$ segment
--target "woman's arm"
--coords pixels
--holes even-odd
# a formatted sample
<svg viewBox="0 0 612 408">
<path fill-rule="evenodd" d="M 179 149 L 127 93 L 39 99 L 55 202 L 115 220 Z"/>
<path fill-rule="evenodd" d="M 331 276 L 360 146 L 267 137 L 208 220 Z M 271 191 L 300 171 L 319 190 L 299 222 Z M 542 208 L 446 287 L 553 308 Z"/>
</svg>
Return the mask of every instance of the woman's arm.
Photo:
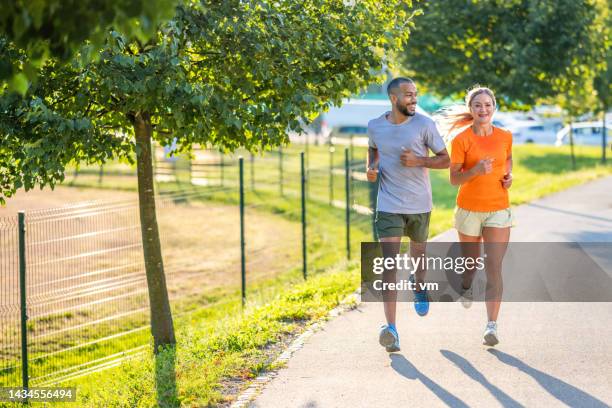
<svg viewBox="0 0 612 408">
<path fill-rule="evenodd" d="M 478 162 L 475 166 L 468 170 L 462 171 L 463 167 L 463 163 L 454 163 L 450 165 L 450 183 L 455 186 L 463 184 L 467 182 L 480 175 L 490 174 L 492 170 L 492 164 L 495 159 L 483 159 Z"/>
<path fill-rule="evenodd" d="M 511 155 L 507 158 L 506 163 L 506 172 L 502 180 L 501 179 L 502 185 L 505 189 L 509 189 L 511 187 L 512 183 L 512 170 L 513 164 L 512 157 Z"/>
</svg>

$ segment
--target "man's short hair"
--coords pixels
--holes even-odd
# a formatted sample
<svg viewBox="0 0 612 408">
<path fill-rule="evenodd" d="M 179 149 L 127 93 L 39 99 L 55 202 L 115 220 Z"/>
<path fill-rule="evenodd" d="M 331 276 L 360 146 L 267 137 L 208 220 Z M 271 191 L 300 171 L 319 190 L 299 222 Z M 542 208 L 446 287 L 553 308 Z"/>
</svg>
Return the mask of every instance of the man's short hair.
<svg viewBox="0 0 612 408">
<path fill-rule="evenodd" d="M 397 90 L 401 85 L 405 83 L 414 84 L 414 82 L 412 79 L 404 77 L 396 77 L 398 78 L 394 78 L 388 85 L 387 88 L 387 92 L 389 96 Z"/>
</svg>

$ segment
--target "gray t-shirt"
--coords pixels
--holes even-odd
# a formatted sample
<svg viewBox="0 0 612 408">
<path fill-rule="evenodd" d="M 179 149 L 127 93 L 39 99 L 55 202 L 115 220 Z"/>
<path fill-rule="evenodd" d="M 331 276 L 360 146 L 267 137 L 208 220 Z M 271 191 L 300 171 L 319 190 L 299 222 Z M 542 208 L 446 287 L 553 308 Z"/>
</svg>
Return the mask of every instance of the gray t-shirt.
<svg viewBox="0 0 612 408">
<path fill-rule="evenodd" d="M 425 115 L 417 113 L 411 119 L 400 124 L 393 124 L 387 118 L 388 112 L 377 118 L 372 120 L 368 124 L 368 130 L 369 146 L 377 149 L 379 156 L 379 186 L 377 204 L 377 210 L 385 212 L 400 214 L 413 214 L 430 212 L 432 208 L 432 195 L 428 169 L 424 167 L 405 167 L 400 161 L 402 147 L 412 150 L 417 156 L 428 156 L 431 149 L 435 154 L 445 149 L 445 144 L 440 135 L 433 120 Z"/>
</svg>

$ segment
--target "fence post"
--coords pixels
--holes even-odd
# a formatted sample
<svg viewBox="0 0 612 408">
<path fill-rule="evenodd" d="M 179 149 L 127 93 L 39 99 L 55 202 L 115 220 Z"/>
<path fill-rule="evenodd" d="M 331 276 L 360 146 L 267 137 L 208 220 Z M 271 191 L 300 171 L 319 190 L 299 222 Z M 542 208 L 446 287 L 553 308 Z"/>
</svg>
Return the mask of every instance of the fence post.
<svg viewBox="0 0 612 408">
<path fill-rule="evenodd" d="M 349 159 L 349 148 L 345 148 L 345 184 L 346 206 L 346 239 L 347 259 L 351 260 L 350 235 L 350 201 L 351 197 L 350 192 L 350 185 L 351 173 Z"/>
<path fill-rule="evenodd" d="M 574 170 L 576 170 L 576 163 L 574 149 L 573 128 L 572 124 L 573 122 L 573 118 L 571 118 L 569 131 L 570 151 L 571 156 L 572 168 Z"/>
<path fill-rule="evenodd" d="M 246 299 L 246 286 L 245 243 L 245 239 L 244 206 L 244 160 L 241 156 L 239 159 L 239 185 L 240 207 L 240 239 L 241 261 L 241 284 L 242 306 L 244 307 Z"/>
<path fill-rule="evenodd" d="M 329 152 L 329 202 L 330 206 L 333 206 L 334 194 L 333 195 L 334 185 L 334 180 L 333 165 L 334 165 L 333 161 L 333 157 L 335 149 L 333 145 L 330 145 Z"/>
<path fill-rule="evenodd" d="M 220 151 L 220 180 L 221 187 L 224 187 L 224 170 L 225 165 L 224 160 L 224 156 L 223 152 Z"/>
<path fill-rule="evenodd" d="M 282 196 L 284 195 L 283 188 L 283 151 L 282 146 L 279 146 L 279 177 L 280 195 Z"/>
<path fill-rule="evenodd" d="M 254 163 L 255 159 L 253 153 L 250 153 L 250 163 L 251 183 L 251 190 L 254 191 L 255 191 L 255 182 Z"/>
<path fill-rule="evenodd" d="M 191 187 L 193 184 L 193 179 L 192 175 L 193 169 L 193 162 L 195 158 L 195 154 L 193 150 L 193 144 L 192 146 L 192 150 L 188 152 L 188 157 L 187 155 L 188 163 L 188 183 Z"/>
<path fill-rule="evenodd" d="M 69 184 L 70 186 L 74 185 L 75 181 L 76 181 L 79 174 L 79 169 L 77 164 L 73 173 L 73 178 Z"/>
<path fill-rule="evenodd" d="M 301 170 L 301 199 L 302 221 L 302 244 L 303 266 L 303 276 L 306 281 L 307 277 L 307 254 L 306 231 L 306 182 L 305 163 L 304 152 L 300 152 Z"/>
<path fill-rule="evenodd" d="M 607 138 L 607 134 L 606 123 L 605 119 L 607 110 L 605 106 L 604 108 L 602 120 L 602 163 L 605 164 L 606 162 Z"/>
<path fill-rule="evenodd" d="M 98 179 L 98 185 L 100 185 L 102 184 L 103 176 L 104 172 L 103 165 L 100 165 Z"/>
<path fill-rule="evenodd" d="M 377 208 L 377 196 L 379 183 L 379 179 L 378 177 L 375 183 L 369 183 L 368 181 L 369 186 L 370 206 L 373 212 L 372 215 L 372 231 L 373 241 L 378 241 L 377 236 L 375 223 Z"/>
<path fill-rule="evenodd" d="M 21 210 L 18 214 L 19 238 L 19 245 L 20 291 L 21 326 L 21 347 L 22 369 L 22 385 L 24 389 L 28 389 L 29 385 L 29 376 L 27 340 L 27 318 L 26 285 L 26 250 L 25 235 L 26 231 L 25 222 L 25 212 Z"/>
<path fill-rule="evenodd" d="M 309 175 L 309 152 L 310 134 L 306 132 L 306 144 L 305 149 L 306 153 L 305 156 L 305 177 L 307 178 Z M 306 194 L 308 197 L 309 193 L 309 187 L 310 186 L 306 185 Z"/>
</svg>

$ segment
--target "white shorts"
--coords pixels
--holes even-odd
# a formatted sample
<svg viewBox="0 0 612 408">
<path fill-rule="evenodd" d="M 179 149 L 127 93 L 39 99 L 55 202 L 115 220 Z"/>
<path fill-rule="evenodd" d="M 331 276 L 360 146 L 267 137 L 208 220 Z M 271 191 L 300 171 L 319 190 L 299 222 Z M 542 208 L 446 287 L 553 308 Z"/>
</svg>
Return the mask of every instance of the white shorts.
<svg viewBox="0 0 612 408">
<path fill-rule="evenodd" d="M 514 222 L 513 212 L 510 208 L 489 212 L 470 211 L 457 207 L 455 211 L 455 227 L 461 234 L 472 236 L 481 236 L 483 227 L 505 228 L 512 227 Z"/>
</svg>

